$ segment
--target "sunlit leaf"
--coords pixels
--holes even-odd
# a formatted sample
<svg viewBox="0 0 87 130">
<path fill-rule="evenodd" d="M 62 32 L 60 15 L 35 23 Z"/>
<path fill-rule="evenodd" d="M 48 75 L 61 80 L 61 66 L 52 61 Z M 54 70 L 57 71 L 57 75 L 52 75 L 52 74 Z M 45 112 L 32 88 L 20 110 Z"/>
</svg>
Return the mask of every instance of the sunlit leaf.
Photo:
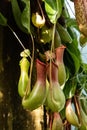
<svg viewBox="0 0 87 130">
<path fill-rule="evenodd" d="M 82 65 L 83 68 L 83 70 L 87 75 L 87 64 L 83 63 L 83 67 Z"/>
<path fill-rule="evenodd" d="M 1 12 L 0 13 L 0 25 L 5 26 L 7 26 L 7 19 L 3 16 Z"/>
<path fill-rule="evenodd" d="M 57 19 L 60 17 L 62 10 L 62 4 L 61 0 L 44 0 L 45 4 L 45 9 L 48 16 L 50 20 L 53 24 L 56 23 Z"/>
</svg>

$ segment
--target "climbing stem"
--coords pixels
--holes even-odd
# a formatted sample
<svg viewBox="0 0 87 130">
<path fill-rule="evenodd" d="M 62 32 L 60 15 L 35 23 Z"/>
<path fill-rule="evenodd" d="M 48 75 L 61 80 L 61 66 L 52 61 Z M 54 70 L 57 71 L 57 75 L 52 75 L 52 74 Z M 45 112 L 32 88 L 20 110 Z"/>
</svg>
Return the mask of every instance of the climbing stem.
<svg viewBox="0 0 87 130">
<path fill-rule="evenodd" d="M 74 99 L 74 101 L 76 109 L 76 111 L 78 116 L 79 122 L 80 120 L 80 108 L 78 98 L 75 94 Z"/>
<path fill-rule="evenodd" d="M 29 95 L 29 91 L 31 91 L 31 80 L 33 67 L 34 59 L 34 48 L 35 50 L 34 45 L 34 41 L 33 36 L 34 35 L 30 34 L 32 43 L 32 55 L 30 67 L 29 79 L 28 82 L 25 93 L 24 98 L 24 99 Z"/>
</svg>

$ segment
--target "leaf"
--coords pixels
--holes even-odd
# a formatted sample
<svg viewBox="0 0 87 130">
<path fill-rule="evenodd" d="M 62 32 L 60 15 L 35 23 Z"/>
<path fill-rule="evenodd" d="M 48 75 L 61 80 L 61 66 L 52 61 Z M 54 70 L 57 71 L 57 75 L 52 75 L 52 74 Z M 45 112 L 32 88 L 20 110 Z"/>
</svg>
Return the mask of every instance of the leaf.
<svg viewBox="0 0 87 130">
<path fill-rule="evenodd" d="M 65 50 L 64 55 L 64 63 L 67 68 L 68 68 L 69 72 L 69 78 L 71 74 L 73 76 L 75 73 L 75 65 L 71 63 L 73 63 L 73 60 L 71 56 L 67 50 Z"/>
<path fill-rule="evenodd" d="M 7 19 L 3 16 L 1 12 L 0 13 L 0 25 L 5 26 L 7 26 Z"/>
<path fill-rule="evenodd" d="M 25 6 L 25 7 L 22 13 L 21 18 L 22 24 L 28 31 L 29 34 L 30 32 L 30 0 L 21 0 L 24 2 Z"/>
<path fill-rule="evenodd" d="M 60 16 L 62 12 L 62 4 L 61 0 L 44 0 L 45 5 L 45 9 L 48 16 L 50 20 L 53 24 L 55 24 L 57 20 Z"/>
<path fill-rule="evenodd" d="M 79 30 L 76 20 L 77 19 L 71 18 L 67 18 L 66 21 L 66 25 L 67 27 L 71 27 L 71 26 L 77 29 L 78 30 Z"/>
<path fill-rule="evenodd" d="M 61 38 L 61 39 L 63 43 L 68 43 L 66 42 L 71 43 L 72 43 L 72 39 L 67 29 L 68 28 L 63 27 L 62 25 L 57 22 L 57 29 Z"/>
<path fill-rule="evenodd" d="M 20 29 L 21 30 L 26 33 L 28 33 L 27 29 L 22 25 L 21 18 L 22 13 L 18 4 L 17 0 L 11 0 L 11 2 L 12 10 L 15 21 L 17 25 Z"/>
<path fill-rule="evenodd" d="M 69 10 L 68 10 L 66 1 L 64 1 L 62 13 L 62 15 L 65 19 L 70 18 Z"/>
<path fill-rule="evenodd" d="M 71 98 L 74 96 L 76 89 L 77 84 L 76 79 L 72 78 L 74 79 L 69 79 L 66 83 L 64 87 L 64 91 L 63 89 L 66 99 Z"/>
<path fill-rule="evenodd" d="M 72 70 L 72 75 L 73 73 L 75 74 L 78 73 L 79 70 L 81 65 L 82 60 L 81 60 L 81 54 L 76 43 L 75 42 L 72 42 L 71 44 L 66 43 L 65 45 L 66 46 L 66 53 L 68 54 L 66 55 L 67 57 L 66 57 L 67 60 L 66 63 L 69 68 Z M 73 68 L 71 68 L 71 64 L 73 66 Z M 74 72 L 74 68 L 75 68 L 75 72 Z M 68 63 L 68 60 L 69 60 L 69 63 Z M 69 56 L 69 55 L 71 55 Z M 68 56 L 67 55 L 68 55 Z"/>
<path fill-rule="evenodd" d="M 78 48 L 78 47 L 77 43 L 73 42 L 70 44 L 66 43 L 67 48 L 75 55 L 76 55 L 76 56 L 81 62 L 81 54 Z"/>
<path fill-rule="evenodd" d="M 73 40 L 77 41 L 77 47 L 78 45 L 79 34 L 78 31 L 75 27 L 71 26 L 67 28 L 68 31 Z"/>
<path fill-rule="evenodd" d="M 68 48 L 67 50 L 71 56 L 73 60 L 72 64 L 74 64 L 75 68 L 75 72 L 76 74 L 79 70 L 80 66 L 80 62 L 78 58 L 79 57 L 76 57 L 75 53 L 72 53 Z"/>
<path fill-rule="evenodd" d="M 85 63 L 83 63 L 82 67 L 84 72 L 87 74 L 87 64 Z"/>
</svg>

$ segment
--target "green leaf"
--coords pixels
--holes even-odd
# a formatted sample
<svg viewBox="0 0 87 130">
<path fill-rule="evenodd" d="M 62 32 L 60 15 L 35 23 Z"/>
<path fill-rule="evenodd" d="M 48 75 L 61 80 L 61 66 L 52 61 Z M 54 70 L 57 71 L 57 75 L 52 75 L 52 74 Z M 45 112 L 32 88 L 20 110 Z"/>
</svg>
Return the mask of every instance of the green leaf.
<svg viewBox="0 0 87 130">
<path fill-rule="evenodd" d="M 67 7 L 67 3 L 64 1 L 62 13 L 62 15 L 65 19 L 70 18 L 70 15 Z"/>
<path fill-rule="evenodd" d="M 79 30 L 76 20 L 77 19 L 72 18 L 68 18 L 64 21 L 66 21 L 66 25 L 67 27 L 71 27 L 72 26 L 78 30 Z"/>
<path fill-rule="evenodd" d="M 68 31 L 73 40 L 77 40 L 77 43 L 78 41 L 79 35 L 78 31 L 75 27 L 71 26 L 67 28 Z M 78 47 L 78 43 L 77 44 Z"/>
<path fill-rule="evenodd" d="M 79 57 L 75 57 L 77 56 L 68 49 L 67 50 L 71 56 L 73 60 L 74 63 L 71 64 L 74 64 L 75 68 L 75 72 L 76 74 L 79 70 L 80 66 L 80 62 L 78 58 Z"/>
<path fill-rule="evenodd" d="M 69 43 L 63 44 L 66 46 L 66 50 L 64 55 L 65 57 L 64 56 L 64 61 L 66 65 L 69 69 L 69 70 L 72 75 L 77 74 L 80 68 L 82 62 L 81 58 L 81 54 L 76 43 L 74 42 L 73 41 L 70 45 Z"/>
<path fill-rule="evenodd" d="M 66 48 L 67 52 L 68 52 L 72 59 L 72 63 L 75 67 L 75 73 L 77 73 L 78 72 L 81 65 L 82 59 L 81 58 L 81 54 L 78 48 L 78 46 L 77 41 L 74 41 L 70 44 L 67 43 L 65 44 Z M 70 60 L 71 60 L 71 59 L 70 58 Z M 68 61 L 67 60 L 67 62 L 68 62 Z"/>
<path fill-rule="evenodd" d="M 73 64 L 73 60 L 71 56 L 67 50 L 65 50 L 64 55 L 64 62 L 66 67 L 68 68 L 69 72 L 69 76 L 72 75 L 76 74 L 75 73 L 75 65 Z"/>
<path fill-rule="evenodd" d="M 71 43 L 72 43 L 72 39 L 67 29 L 68 28 L 63 27 L 61 24 L 57 23 L 57 29 L 61 38 L 61 39 L 63 43 L 68 43 L 66 42 Z"/>
<path fill-rule="evenodd" d="M 0 13 L 0 25 L 5 26 L 7 26 L 7 19 L 3 16 L 1 12 Z"/>
<path fill-rule="evenodd" d="M 85 63 L 83 63 L 82 67 L 84 72 L 87 74 L 87 64 Z"/>
<path fill-rule="evenodd" d="M 45 5 L 45 9 L 48 16 L 50 20 L 53 24 L 55 24 L 57 20 L 60 16 L 62 12 L 62 4 L 61 0 L 44 0 Z"/>
<path fill-rule="evenodd" d="M 30 0 L 21 0 L 24 2 L 25 6 L 25 7 L 22 13 L 21 18 L 22 24 L 28 31 L 29 34 L 30 32 Z"/>
<path fill-rule="evenodd" d="M 20 29 L 21 30 L 26 33 L 28 33 L 28 30 L 22 25 L 21 18 L 22 13 L 17 1 L 18 0 L 11 0 L 11 2 L 12 10 L 15 21 L 17 25 Z"/>
<path fill-rule="evenodd" d="M 71 78 L 73 79 L 69 79 L 66 83 L 64 87 L 64 91 L 63 89 L 66 99 L 71 98 L 75 95 L 77 83 L 75 78 Z"/>
</svg>

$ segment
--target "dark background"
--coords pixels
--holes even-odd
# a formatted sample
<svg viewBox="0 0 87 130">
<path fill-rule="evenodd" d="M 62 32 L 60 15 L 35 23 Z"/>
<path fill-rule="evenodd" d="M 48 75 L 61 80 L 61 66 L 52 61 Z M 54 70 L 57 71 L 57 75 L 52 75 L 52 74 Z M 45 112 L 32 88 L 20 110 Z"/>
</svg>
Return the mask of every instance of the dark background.
<svg viewBox="0 0 87 130">
<path fill-rule="evenodd" d="M 18 94 L 18 90 L 17 86 L 20 73 L 19 63 L 20 57 L 20 52 L 24 50 L 23 49 L 20 45 L 17 40 L 14 36 L 12 32 L 10 31 L 8 27 L 4 27 L 0 26 L 0 130 L 35 130 L 34 125 L 33 123 L 31 114 L 22 108 L 21 103 L 21 99 Z M 8 24 L 16 33 L 23 43 L 26 48 L 31 48 L 31 47 L 28 42 L 29 42 L 29 37 L 19 30 L 16 25 L 12 14 L 10 1 L 6 0 L 0 0 L 0 11 L 8 20 Z"/>
</svg>

